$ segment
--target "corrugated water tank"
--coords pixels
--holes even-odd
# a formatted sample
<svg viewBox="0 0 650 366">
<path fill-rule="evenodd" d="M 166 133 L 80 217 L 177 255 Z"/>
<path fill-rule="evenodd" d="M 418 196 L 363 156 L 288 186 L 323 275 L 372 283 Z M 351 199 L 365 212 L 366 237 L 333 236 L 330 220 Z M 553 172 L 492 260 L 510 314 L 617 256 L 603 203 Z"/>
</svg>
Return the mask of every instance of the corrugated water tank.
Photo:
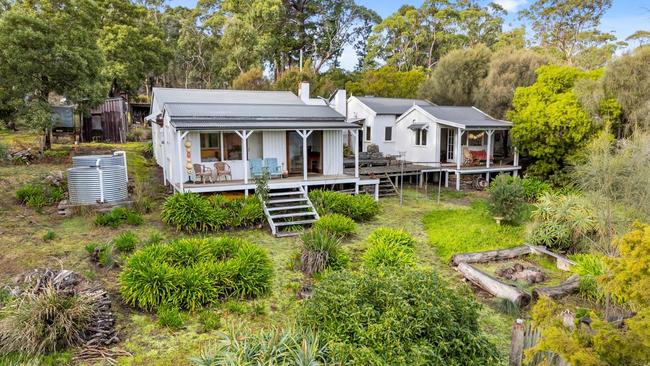
<svg viewBox="0 0 650 366">
<path fill-rule="evenodd" d="M 123 201 L 128 198 L 128 177 L 126 160 L 126 156 L 124 152 L 117 152 L 112 155 L 95 155 L 79 156 L 73 157 L 73 167 L 67 170 L 69 197 L 70 204 L 83 204 L 106 203 Z"/>
</svg>

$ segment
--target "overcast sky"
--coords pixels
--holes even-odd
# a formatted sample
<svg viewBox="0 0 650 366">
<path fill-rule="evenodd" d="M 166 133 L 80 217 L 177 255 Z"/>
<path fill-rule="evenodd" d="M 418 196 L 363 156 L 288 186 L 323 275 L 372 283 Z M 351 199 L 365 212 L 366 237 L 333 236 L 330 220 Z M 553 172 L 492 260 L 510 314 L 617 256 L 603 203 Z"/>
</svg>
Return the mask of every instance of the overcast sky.
<svg viewBox="0 0 650 366">
<path fill-rule="evenodd" d="M 601 26 L 601 30 L 615 34 L 619 40 L 623 40 L 637 30 L 645 30 L 650 31 L 650 0 L 614 0 L 612 8 L 604 15 Z M 401 6 L 405 4 L 411 4 L 415 6 L 420 6 L 424 0 L 356 0 L 358 4 L 363 5 L 374 10 L 383 18 L 387 17 L 394 12 Z M 521 25 L 516 13 L 527 6 L 533 0 L 492 0 L 505 8 L 508 12 L 506 19 L 505 29 L 509 29 Z M 357 63 L 357 59 L 353 49 L 349 48 L 344 51 L 341 61 L 341 67 L 352 70 Z M 179 6 L 194 7 L 198 0 L 168 0 L 167 3 L 173 6 Z"/>
</svg>

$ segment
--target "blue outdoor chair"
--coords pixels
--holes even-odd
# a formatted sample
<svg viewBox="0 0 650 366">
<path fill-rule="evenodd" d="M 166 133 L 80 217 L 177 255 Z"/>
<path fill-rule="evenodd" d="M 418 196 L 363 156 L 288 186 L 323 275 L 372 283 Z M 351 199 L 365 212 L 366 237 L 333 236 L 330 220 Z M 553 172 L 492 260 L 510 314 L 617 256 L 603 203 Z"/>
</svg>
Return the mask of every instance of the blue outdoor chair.
<svg viewBox="0 0 650 366">
<path fill-rule="evenodd" d="M 277 158 L 265 158 L 264 161 L 264 165 L 268 172 L 271 178 L 278 177 L 282 177 L 283 171 L 282 173 L 282 168 L 278 163 Z"/>
<path fill-rule="evenodd" d="M 251 177 L 254 178 L 258 178 L 262 176 L 264 171 L 263 163 L 262 159 L 254 159 L 250 160 L 250 169 Z"/>
</svg>

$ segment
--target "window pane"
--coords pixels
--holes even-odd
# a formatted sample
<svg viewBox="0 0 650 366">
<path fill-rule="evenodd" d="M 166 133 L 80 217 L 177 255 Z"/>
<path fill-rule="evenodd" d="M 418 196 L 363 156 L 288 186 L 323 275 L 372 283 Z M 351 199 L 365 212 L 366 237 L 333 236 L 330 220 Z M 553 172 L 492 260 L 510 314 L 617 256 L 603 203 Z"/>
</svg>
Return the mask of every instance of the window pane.
<svg viewBox="0 0 650 366">
<path fill-rule="evenodd" d="M 220 137 L 220 133 L 200 133 L 201 151 L 201 161 L 206 162 L 216 161 L 221 160 Z"/>
<path fill-rule="evenodd" d="M 427 143 L 427 136 L 428 130 L 424 129 L 423 129 L 421 130 L 420 130 L 422 134 L 421 140 L 421 144 L 424 145 L 428 144 Z"/>
<path fill-rule="evenodd" d="M 420 145 L 420 130 L 416 130 L 418 129 L 414 130 L 415 136 L 415 145 Z"/>
<path fill-rule="evenodd" d="M 223 133 L 224 143 L 224 152 L 226 160 L 242 160 L 242 153 L 241 138 L 235 133 Z"/>
<path fill-rule="evenodd" d="M 367 141 L 370 141 L 371 139 L 371 128 L 372 127 L 368 126 L 366 128 L 366 135 L 365 137 Z"/>
<path fill-rule="evenodd" d="M 392 141 L 392 127 L 385 127 L 385 141 Z"/>
</svg>

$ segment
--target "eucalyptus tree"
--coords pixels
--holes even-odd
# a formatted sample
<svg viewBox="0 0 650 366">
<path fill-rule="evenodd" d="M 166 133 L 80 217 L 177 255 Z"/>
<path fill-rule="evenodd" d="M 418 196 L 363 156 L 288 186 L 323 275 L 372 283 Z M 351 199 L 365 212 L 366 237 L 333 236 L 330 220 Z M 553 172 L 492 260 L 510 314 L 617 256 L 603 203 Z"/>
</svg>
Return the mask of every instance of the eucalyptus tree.
<svg viewBox="0 0 650 366">
<path fill-rule="evenodd" d="M 96 40 L 100 32 L 97 21 L 100 11 L 95 2 L 88 0 L 35 0 L 16 3 L 7 11 L 0 15 L 0 91 L 9 91 L 9 101 L 4 101 L 33 127 L 45 133 L 44 148 L 50 148 L 50 110 L 48 99 L 52 93 L 64 96 L 71 102 L 79 102 L 84 101 L 91 104 L 101 100 L 106 90 L 99 74 L 103 66 L 104 56 L 97 45 Z"/>
</svg>

